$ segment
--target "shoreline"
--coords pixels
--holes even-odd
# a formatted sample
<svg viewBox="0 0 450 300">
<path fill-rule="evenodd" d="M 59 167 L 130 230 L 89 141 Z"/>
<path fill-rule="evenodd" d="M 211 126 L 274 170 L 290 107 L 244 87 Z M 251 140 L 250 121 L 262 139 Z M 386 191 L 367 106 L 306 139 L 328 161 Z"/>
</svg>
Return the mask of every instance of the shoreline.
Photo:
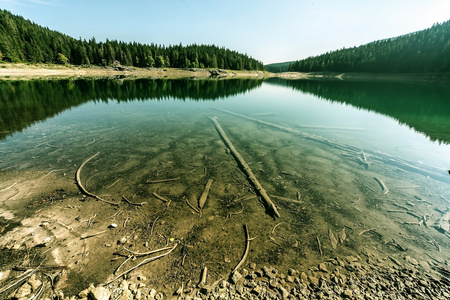
<svg viewBox="0 0 450 300">
<path fill-rule="evenodd" d="M 196 78 L 206 79 L 210 78 L 221 79 L 228 78 L 256 79 L 279 78 L 290 80 L 328 80 L 351 81 L 379 81 L 402 82 L 421 82 L 440 83 L 450 81 L 450 74 L 444 73 L 403 73 L 399 74 L 383 73 L 335 73 L 331 72 L 327 73 L 323 72 L 313 73 L 291 72 L 273 73 L 266 71 L 231 70 L 211 69 L 189 68 L 184 69 L 176 68 L 141 68 L 128 66 L 110 67 L 91 66 L 87 67 L 71 65 L 43 64 L 29 63 L 8 63 L 2 62 L 0 65 L 0 80 L 44 80 L 78 78 L 104 78 L 125 77 L 138 79 L 141 78 L 165 78 L 169 79 Z"/>
<path fill-rule="evenodd" d="M 91 78 L 125 77 L 136 78 L 166 78 L 170 79 L 189 78 L 201 78 L 205 79 L 210 78 L 266 78 L 271 76 L 270 73 L 263 71 L 245 71 L 210 69 L 189 68 L 185 69 L 171 68 L 148 68 L 124 67 L 103 67 L 93 66 L 87 67 L 68 65 L 67 66 L 50 64 L 0 63 L 0 80 L 20 80 L 45 79 Z"/>
</svg>

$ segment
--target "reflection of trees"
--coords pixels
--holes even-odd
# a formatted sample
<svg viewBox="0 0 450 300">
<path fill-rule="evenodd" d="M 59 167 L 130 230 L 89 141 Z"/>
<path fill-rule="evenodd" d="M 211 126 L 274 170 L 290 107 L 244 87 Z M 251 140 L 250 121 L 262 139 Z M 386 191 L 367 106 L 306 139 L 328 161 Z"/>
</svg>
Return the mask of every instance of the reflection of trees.
<svg viewBox="0 0 450 300">
<path fill-rule="evenodd" d="M 346 103 L 356 107 L 365 109 L 389 116 L 425 134 L 433 140 L 450 143 L 450 103 L 449 99 L 450 91 L 450 86 L 442 84 L 422 83 L 376 82 L 358 81 L 353 82 L 336 80 L 329 81 L 317 80 L 292 80 L 270 79 L 269 82 L 291 87 L 302 92 L 314 95 L 320 98 L 334 102 Z"/>
<path fill-rule="evenodd" d="M 118 101 L 151 100 L 160 100 L 172 98 L 183 100 L 189 99 L 198 100 L 214 100 L 244 93 L 261 85 L 262 80 L 244 79 L 212 80 L 198 80 L 180 79 L 176 80 L 158 79 L 116 80 L 95 80 L 90 80 L 18 81 L 8 81 L 0 82 L 0 139 L 5 138 L 7 134 L 17 132 L 38 121 L 44 120 L 61 112 L 89 101 L 109 101 L 113 99 Z"/>
</svg>

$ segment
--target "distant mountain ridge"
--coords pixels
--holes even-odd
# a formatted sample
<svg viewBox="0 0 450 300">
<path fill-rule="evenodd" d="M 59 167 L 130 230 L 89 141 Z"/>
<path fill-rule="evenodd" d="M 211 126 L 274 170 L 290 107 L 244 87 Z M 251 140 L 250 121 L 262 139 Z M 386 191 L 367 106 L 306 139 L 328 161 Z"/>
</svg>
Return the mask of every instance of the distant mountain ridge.
<svg viewBox="0 0 450 300">
<path fill-rule="evenodd" d="M 166 67 L 183 68 L 216 68 L 238 70 L 265 70 L 262 62 L 235 51 L 213 45 L 198 45 L 194 44 L 186 46 L 178 45 L 168 46 L 151 44 L 129 43 L 108 39 L 104 42 L 97 42 L 94 37 L 88 41 L 74 38 L 56 31 L 38 25 L 33 22 L 12 14 L 8 10 L 0 10 L 0 61 L 15 62 L 50 63 L 81 65 L 116 66 L 153 67 L 162 68 Z"/>
<path fill-rule="evenodd" d="M 330 52 L 320 55 L 293 62 L 288 69 L 289 71 L 308 72 L 358 72 L 381 73 L 417 73 L 450 72 L 450 20 L 442 23 L 436 23 L 430 28 L 397 37 L 376 41 L 358 47 L 346 48 Z"/>
</svg>

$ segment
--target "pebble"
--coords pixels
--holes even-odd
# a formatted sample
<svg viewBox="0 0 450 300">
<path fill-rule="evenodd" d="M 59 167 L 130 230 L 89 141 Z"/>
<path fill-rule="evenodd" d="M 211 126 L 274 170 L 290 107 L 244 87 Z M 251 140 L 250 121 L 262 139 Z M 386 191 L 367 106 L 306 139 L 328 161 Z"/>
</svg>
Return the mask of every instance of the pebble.
<svg viewBox="0 0 450 300">
<path fill-rule="evenodd" d="M 450 287 L 444 284 L 438 279 L 420 274 L 409 264 L 395 269 L 389 259 L 386 260 L 387 264 L 377 266 L 363 264 L 361 259 L 354 257 L 345 257 L 344 268 L 338 267 L 330 272 L 327 267 L 338 265 L 340 260 L 336 258 L 336 264 L 332 262 L 328 264 L 324 262 L 305 272 L 300 272 L 290 269 L 286 275 L 271 267 L 264 267 L 258 270 L 254 266 L 250 266 L 252 272 L 245 271 L 246 276 L 237 271 L 227 280 L 223 279 L 198 288 L 195 284 L 187 284 L 183 289 L 175 290 L 168 296 L 153 289 L 148 288 L 141 282 L 148 279 L 141 275 L 137 275 L 138 284 L 134 283 L 129 280 L 124 280 L 106 287 L 93 285 L 78 294 L 78 298 L 69 298 L 59 294 L 58 299 L 68 300 L 79 299 L 110 300 L 108 299 L 129 300 L 135 299 L 152 300 L 172 299 L 176 295 L 178 299 L 185 300 L 224 299 L 382 299 L 449 299 Z M 15 299 L 24 298 L 29 298 L 40 281 L 34 276 L 21 286 L 16 294 L 12 295 Z M 405 257 L 405 261 L 412 259 Z M 352 268 L 347 268 L 348 264 Z"/>
<path fill-rule="evenodd" d="M 92 289 L 89 294 L 90 298 L 94 300 L 109 300 L 111 295 L 110 291 L 107 288 L 100 286 L 97 287 Z"/>
<path fill-rule="evenodd" d="M 328 270 L 325 263 L 320 263 L 318 267 L 320 271 L 324 272 L 328 272 Z"/>
</svg>

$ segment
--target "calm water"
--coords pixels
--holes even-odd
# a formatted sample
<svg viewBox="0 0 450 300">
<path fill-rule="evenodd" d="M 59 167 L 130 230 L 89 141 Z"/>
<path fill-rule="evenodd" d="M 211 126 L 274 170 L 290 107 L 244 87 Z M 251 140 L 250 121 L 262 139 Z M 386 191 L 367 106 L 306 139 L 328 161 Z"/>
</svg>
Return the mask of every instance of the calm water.
<svg viewBox="0 0 450 300">
<path fill-rule="evenodd" d="M 106 193 L 117 199 L 124 194 L 145 200 L 151 199 L 154 191 L 167 196 L 176 203 L 172 212 L 166 216 L 173 226 L 173 234 L 188 239 L 198 232 L 197 239 L 208 237 L 212 242 L 192 250 L 192 258 L 201 258 L 206 252 L 210 268 L 216 268 L 214 261 L 223 261 L 225 256 L 240 257 L 242 250 L 242 224 L 247 223 L 255 240 L 251 260 L 259 263 L 272 264 L 287 268 L 291 265 L 310 265 L 321 259 L 316 238 L 322 240 L 323 256 L 350 255 L 367 256 L 369 261 L 390 256 L 402 261 L 406 255 L 431 264 L 450 260 L 450 235 L 448 231 L 448 217 L 443 219 L 450 205 L 450 110 L 450 88 L 436 84 L 376 83 L 328 81 L 240 80 L 203 81 L 195 80 L 121 80 L 0 82 L 0 169 L 6 179 L 10 172 L 22 171 L 47 173 L 59 169 L 72 175 L 78 165 L 96 152 L 100 153 L 94 164 L 96 169 L 86 167 L 83 181 L 95 174 L 101 174 L 90 180 L 89 186 L 99 194 Z M 245 176 L 241 173 L 210 120 L 215 115 L 228 136 L 280 210 L 281 218 L 271 217 L 256 198 L 241 200 L 252 193 Z M 215 179 L 203 215 L 214 217 L 215 222 L 206 223 L 179 211 L 187 211 L 184 198 L 195 204 L 208 178 Z M 143 184 L 146 180 L 180 177 L 176 183 L 156 187 Z M 0 181 L 0 190 L 11 183 Z M 105 187 L 121 180 L 106 192 Z"/>
</svg>

